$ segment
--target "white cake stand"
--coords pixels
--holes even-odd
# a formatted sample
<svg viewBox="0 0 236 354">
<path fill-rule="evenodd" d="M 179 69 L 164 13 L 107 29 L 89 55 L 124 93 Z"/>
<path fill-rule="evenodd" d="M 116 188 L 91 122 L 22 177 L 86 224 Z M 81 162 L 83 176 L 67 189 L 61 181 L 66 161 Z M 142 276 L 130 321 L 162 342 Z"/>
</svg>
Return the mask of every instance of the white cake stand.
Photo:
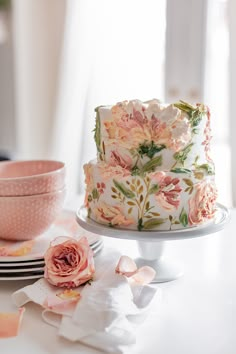
<svg viewBox="0 0 236 354">
<path fill-rule="evenodd" d="M 87 217 L 87 209 L 83 206 L 76 212 L 76 219 L 80 226 L 88 231 L 104 236 L 122 239 L 128 239 L 137 241 L 140 257 L 136 260 L 137 266 L 148 265 L 152 267 L 156 270 L 156 276 L 153 282 L 159 283 L 171 281 L 176 279 L 183 275 L 182 269 L 180 269 L 169 260 L 165 259 L 164 255 L 165 241 L 189 239 L 203 236 L 215 233 L 223 229 L 230 219 L 230 214 L 228 209 L 223 205 L 218 203 L 216 213 L 214 219 L 206 225 L 182 229 L 181 230 L 159 231 L 155 230 L 141 231 L 117 228 L 113 228 L 96 222 Z"/>
</svg>

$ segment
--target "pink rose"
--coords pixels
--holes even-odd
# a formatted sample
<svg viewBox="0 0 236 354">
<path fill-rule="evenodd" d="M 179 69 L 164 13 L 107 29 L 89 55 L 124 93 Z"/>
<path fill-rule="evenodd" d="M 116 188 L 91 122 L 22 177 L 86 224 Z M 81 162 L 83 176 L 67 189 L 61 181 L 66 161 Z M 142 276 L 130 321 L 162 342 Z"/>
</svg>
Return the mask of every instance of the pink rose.
<svg viewBox="0 0 236 354">
<path fill-rule="evenodd" d="M 191 225 L 199 224 L 205 221 L 205 219 L 209 219 L 213 217 L 215 212 L 215 204 L 217 197 L 217 190 L 215 184 L 211 182 L 207 182 L 203 181 L 195 185 L 195 193 L 189 201 L 189 213 L 188 218 Z"/>
<path fill-rule="evenodd" d="M 52 242 L 45 255 L 45 270 L 44 277 L 52 284 L 56 286 L 61 287 L 71 288 L 76 287 L 86 282 L 91 279 L 95 271 L 94 264 L 93 256 L 93 252 L 89 245 L 86 237 L 82 237 L 81 239 L 77 240 L 73 238 L 69 237 L 58 237 Z"/>
</svg>

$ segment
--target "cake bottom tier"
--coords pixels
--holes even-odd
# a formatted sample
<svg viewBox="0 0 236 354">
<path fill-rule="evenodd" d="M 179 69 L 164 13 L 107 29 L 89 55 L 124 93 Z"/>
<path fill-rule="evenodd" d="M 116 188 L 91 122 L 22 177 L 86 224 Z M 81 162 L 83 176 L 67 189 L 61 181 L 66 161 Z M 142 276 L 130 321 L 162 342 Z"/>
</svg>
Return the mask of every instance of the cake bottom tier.
<svg viewBox="0 0 236 354">
<path fill-rule="evenodd" d="M 174 230 L 203 224 L 208 222 L 214 217 L 217 194 L 214 177 L 206 175 L 203 179 L 199 180 L 194 172 L 182 173 L 175 173 L 166 171 L 150 172 L 142 176 L 133 176 L 129 171 L 118 166 L 111 166 L 103 162 L 92 161 L 84 165 L 85 179 L 86 189 L 85 202 L 88 212 L 88 216 L 96 222 L 108 225 L 112 227 L 139 230 Z"/>
</svg>

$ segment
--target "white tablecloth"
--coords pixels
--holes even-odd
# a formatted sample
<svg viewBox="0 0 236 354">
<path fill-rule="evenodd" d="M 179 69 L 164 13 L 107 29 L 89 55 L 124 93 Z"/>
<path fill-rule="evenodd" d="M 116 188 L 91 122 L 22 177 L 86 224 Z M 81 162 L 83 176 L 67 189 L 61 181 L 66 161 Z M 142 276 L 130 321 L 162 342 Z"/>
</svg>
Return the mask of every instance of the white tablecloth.
<svg viewBox="0 0 236 354">
<path fill-rule="evenodd" d="M 236 255 L 236 239 L 235 235 L 236 223 L 236 210 L 232 210 L 230 222 L 223 231 L 207 236 L 195 239 L 167 242 L 165 256 L 172 260 L 181 264 L 184 270 L 184 275 L 177 280 L 168 283 L 158 284 L 162 291 L 161 301 L 154 303 L 153 309 L 148 318 L 137 330 L 137 345 L 132 354 L 235 354 L 236 350 Z M 84 347 L 77 343 L 71 343 L 57 336 L 57 330 L 43 322 L 40 308 L 33 304 L 26 305 L 26 310 L 18 337 L 0 340 L 0 352 L 4 354 L 14 354 L 26 352 L 37 354 L 50 353 L 71 354 L 69 353 L 97 354 L 102 352 Z M 31 281 L 1 281 L 0 286 L 0 312 L 16 310 L 10 297 L 13 292 L 33 282 Z M 137 253 L 136 241 L 120 240 L 104 237 L 105 247 L 109 245 L 121 249 L 123 253 L 135 257 Z"/>
</svg>

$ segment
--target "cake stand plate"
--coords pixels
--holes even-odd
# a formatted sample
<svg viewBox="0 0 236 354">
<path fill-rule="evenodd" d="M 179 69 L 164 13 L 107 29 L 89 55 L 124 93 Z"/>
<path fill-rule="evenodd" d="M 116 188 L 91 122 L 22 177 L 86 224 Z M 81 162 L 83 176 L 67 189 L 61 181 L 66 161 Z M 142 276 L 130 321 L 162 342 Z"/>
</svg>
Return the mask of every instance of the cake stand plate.
<svg viewBox="0 0 236 354">
<path fill-rule="evenodd" d="M 87 217 L 87 209 L 83 206 L 76 212 L 76 219 L 80 226 L 86 230 L 100 235 L 114 238 L 136 240 L 137 242 L 140 256 L 136 260 L 137 266 L 148 265 L 152 267 L 156 270 L 156 276 L 153 282 L 159 283 L 173 280 L 179 278 L 183 273 L 181 269 L 171 261 L 166 259 L 164 256 L 164 250 L 166 241 L 196 238 L 215 233 L 223 229 L 230 219 L 230 213 L 227 207 L 218 203 L 216 209 L 215 217 L 212 221 L 204 225 L 182 229 L 165 231 L 152 230 L 144 231 L 140 231 L 118 228 L 113 228 L 106 225 L 100 224 Z"/>
</svg>

